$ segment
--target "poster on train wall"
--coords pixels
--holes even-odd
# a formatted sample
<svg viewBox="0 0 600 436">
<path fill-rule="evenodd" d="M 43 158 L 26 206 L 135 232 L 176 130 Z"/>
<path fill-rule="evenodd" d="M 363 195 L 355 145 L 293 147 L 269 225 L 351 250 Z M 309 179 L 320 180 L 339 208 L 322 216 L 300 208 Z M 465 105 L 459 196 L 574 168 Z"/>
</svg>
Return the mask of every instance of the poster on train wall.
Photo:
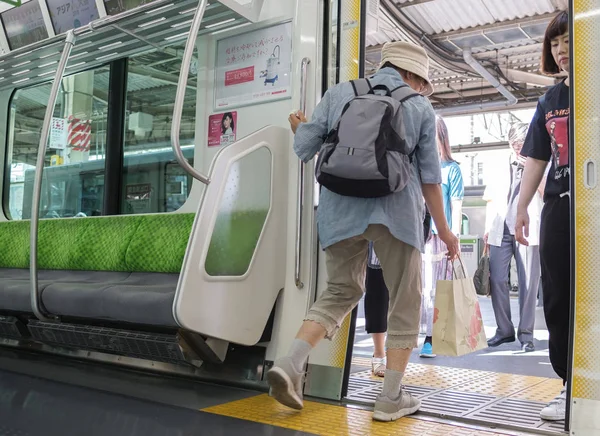
<svg viewBox="0 0 600 436">
<path fill-rule="evenodd" d="M 291 98 L 291 76 L 292 24 L 289 22 L 220 40 L 217 44 L 216 69 L 215 106 L 217 110 L 229 107 L 248 105 L 287 98 Z"/>
<path fill-rule="evenodd" d="M 209 117 L 208 130 L 208 147 L 221 146 L 225 146 L 233 144 L 236 140 L 237 116 L 237 112 L 227 112 L 220 114 L 214 114 Z"/>
</svg>

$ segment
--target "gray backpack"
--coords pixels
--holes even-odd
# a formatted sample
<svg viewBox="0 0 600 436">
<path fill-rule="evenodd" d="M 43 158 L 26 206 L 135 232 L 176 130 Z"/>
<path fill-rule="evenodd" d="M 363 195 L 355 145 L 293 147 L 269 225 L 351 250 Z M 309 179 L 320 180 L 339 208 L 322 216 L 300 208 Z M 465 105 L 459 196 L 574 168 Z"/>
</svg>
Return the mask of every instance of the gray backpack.
<svg viewBox="0 0 600 436">
<path fill-rule="evenodd" d="M 390 91 L 385 85 L 372 86 L 366 78 L 350 82 L 354 89 L 355 97 L 346 104 L 338 121 L 328 134 L 320 151 L 316 169 L 317 181 L 326 188 L 340 195 L 367 198 L 381 197 L 403 190 L 411 176 L 412 159 L 416 148 L 407 144 L 401 103 L 417 95 L 407 84 Z"/>
</svg>

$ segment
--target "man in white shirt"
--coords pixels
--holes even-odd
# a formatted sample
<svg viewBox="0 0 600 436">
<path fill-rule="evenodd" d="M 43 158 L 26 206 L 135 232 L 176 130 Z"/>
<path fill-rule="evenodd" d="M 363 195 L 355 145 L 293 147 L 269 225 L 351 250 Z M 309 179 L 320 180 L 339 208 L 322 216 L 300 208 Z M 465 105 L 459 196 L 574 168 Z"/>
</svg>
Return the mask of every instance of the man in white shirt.
<svg viewBox="0 0 600 436">
<path fill-rule="evenodd" d="M 533 340 L 537 294 L 541 273 L 539 247 L 539 235 L 541 211 L 543 205 L 541 188 L 536 194 L 528 209 L 530 218 L 529 237 L 529 246 L 524 246 L 515 241 L 515 220 L 525 159 L 520 154 L 529 126 L 527 123 L 517 123 L 510 127 L 508 139 L 513 152 L 509 162 L 499 168 L 500 172 L 495 177 L 491 177 L 483 197 L 487 201 L 486 216 L 486 232 L 484 236 L 484 242 L 490 245 L 490 277 L 492 302 L 497 324 L 496 336 L 488 340 L 488 346 L 493 347 L 515 341 L 515 331 L 511 316 L 508 274 L 511 260 L 515 256 L 518 276 L 520 319 L 517 336 L 525 353 L 535 351 Z"/>
</svg>

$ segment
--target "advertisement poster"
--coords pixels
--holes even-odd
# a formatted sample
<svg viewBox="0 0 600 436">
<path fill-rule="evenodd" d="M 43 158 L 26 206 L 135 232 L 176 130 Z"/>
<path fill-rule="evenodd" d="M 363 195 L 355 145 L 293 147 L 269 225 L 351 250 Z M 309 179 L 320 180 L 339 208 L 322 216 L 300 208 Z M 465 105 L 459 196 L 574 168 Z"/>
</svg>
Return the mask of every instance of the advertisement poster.
<svg viewBox="0 0 600 436">
<path fill-rule="evenodd" d="M 55 30 L 56 34 L 60 34 L 72 29 L 78 28 L 87 24 L 99 18 L 98 11 L 96 5 L 95 0 L 46 0 L 48 7 L 52 23 Z"/>
<path fill-rule="evenodd" d="M 208 126 L 208 147 L 230 145 L 236 141 L 237 115 L 237 112 L 227 112 L 225 113 L 210 115 Z"/>
<path fill-rule="evenodd" d="M 152 188 L 150 183 L 141 183 L 139 184 L 130 184 L 126 185 L 126 201 L 128 208 L 127 213 L 146 213 L 150 211 L 150 203 Z"/>
<path fill-rule="evenodd" d="M 18 7 L 13 8 L 1 13 L 2 21 L 4 25 L 9 45 L 12 50 L 34 43 L 43 39 L 48 38 L 48 35 L 41 10 L 40 5 L 38 1 L 30 1 Z"/>
<path fill-rule="evenodd" d="M 217 43 L 215 105 L 217 109 L 252 104 L 291 97 L 291 69 L 292 23 L 284 23 L 275 26 L 250 32 L 221 40 Z"/>
<path fill-rule="evenodd" d="M 48 148 L 52 149 L 61 150 L 65 149 L 67 144 L 67 120 L 61 118 L 53 117 L 51 122 L 50 129 L 50 133 L 48 145 Z"/>
</svg>

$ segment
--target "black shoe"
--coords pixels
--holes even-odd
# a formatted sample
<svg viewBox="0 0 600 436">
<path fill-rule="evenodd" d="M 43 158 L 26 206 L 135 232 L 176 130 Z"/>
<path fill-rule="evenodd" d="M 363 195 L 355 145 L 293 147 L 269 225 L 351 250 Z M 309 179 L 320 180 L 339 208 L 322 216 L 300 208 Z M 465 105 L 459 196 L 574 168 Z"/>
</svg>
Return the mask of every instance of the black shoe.
<svg viewBox="0 0 600 436">
<path fill-rule="evenodd" d="M 522 351 L 528 353 L 526 352 L 531 352 L 535 351 L 535 347 L 532 341 L 528 341 L 522 344 Z"/>
<path fill-rule="evenodd" d="M 514 335 L 509 337 L 500 337 L 496 334 L 495 336 L 487 341 L 488 345 L 488 347 L 496 347 L 501 345 L 507 343 L 515 342 L 516 339 Z"/>
</svg>

